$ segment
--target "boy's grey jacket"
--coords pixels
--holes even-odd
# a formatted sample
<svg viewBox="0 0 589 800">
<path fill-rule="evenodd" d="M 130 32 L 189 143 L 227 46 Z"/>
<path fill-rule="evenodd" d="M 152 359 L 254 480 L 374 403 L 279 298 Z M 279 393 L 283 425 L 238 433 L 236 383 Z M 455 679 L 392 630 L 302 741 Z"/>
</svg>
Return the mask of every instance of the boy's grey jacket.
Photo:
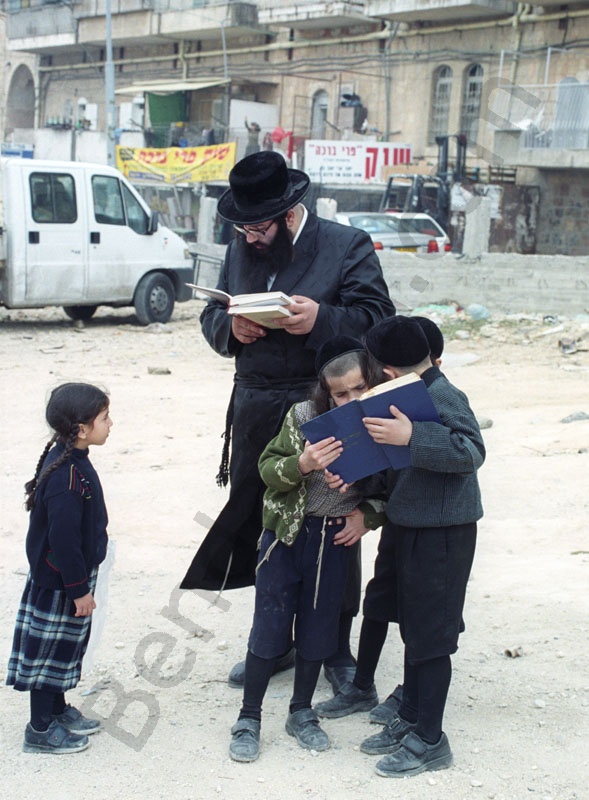
<svg viewBox="0 0 589 800">
<path fill-rule="evenodd" d="M 431 367 L 422 376 L 443 423 L 414 422 L 410 445 L 412 466 L 392 473 L 392 489 L 386 508 L 387 516 L 393 524 L 414 528 L 454 526 L 476 521 L 483 516 L 483 511 L 477 473 L 485 458 L 485 448 L 479 426 L 465 394 L 450 383 L 437 367 Z"/>
</svg>

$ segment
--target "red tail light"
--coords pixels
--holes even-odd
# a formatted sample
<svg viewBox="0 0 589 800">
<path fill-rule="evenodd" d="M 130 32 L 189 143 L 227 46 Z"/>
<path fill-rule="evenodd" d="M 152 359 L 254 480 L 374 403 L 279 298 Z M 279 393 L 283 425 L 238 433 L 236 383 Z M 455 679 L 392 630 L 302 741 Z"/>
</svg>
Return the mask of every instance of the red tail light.
<svg viewBox="0 0 589 800">
<path fill-rule="evenodd" d="M 450 242 L 446 242 L 444 246 L 444 251 L 447 252 L 451 252 L 451 244 Z"/>
<path fill-rule="evenodd" d="M 439 248 L 436 239 L 431 239 L 428 243 L 427 249 L 427 253 L 435 253 L 439 252 Z"/>
<path fill-rule="evenodd" d="M 384 250 L 384 248 L 382 242 L 379 242 L 377 241 L 373 243 L 374 245 L 374 249 L 377 250 Z"/>
</svg>

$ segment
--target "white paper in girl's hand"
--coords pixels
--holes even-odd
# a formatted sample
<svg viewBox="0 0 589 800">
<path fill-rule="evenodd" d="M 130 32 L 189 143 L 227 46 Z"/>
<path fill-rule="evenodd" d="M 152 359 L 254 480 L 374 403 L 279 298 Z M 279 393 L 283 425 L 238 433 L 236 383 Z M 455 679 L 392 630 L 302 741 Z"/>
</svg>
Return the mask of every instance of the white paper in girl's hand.
<svg viewBox="0 0 589 800">
<path fill-rule="evenodd" d="M 96 608 L 92 613 L 91 622 L 91 630 L 87 648 L 82 663 L 82 671 L 84 675 L 94 667 L 94 657 L 99 644 L 106 620 L 107 612 L 108 593 L 110 576 L 115 559 L 115 542 L 109 538 L 105 560 L 99 566 L 94 597 Z"/>
</svg>

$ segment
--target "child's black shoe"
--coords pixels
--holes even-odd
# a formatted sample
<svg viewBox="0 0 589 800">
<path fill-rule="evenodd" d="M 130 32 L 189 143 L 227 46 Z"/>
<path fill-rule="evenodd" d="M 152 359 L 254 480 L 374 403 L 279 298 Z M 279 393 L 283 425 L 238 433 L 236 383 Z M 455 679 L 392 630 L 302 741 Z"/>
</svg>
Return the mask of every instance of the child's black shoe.
<svg viewBox="0 0 589 800">
<path fill-rule="evenodd" d="M 53 715 L 53 720 L 61 725 L 71 733 L 81 735 L 90 735 L 97 732 L 101 729 L 102 723 L 98 720 L 85 718 L 78 709 L 68 704 L 60 715 Z"/>
<path fill-rule="evenodd" d="M 356 712 L 372 710 L 378 703 L 378 697 L 374 683 L 370 689 L 366 690 L 359 689 L 353 682 L 347 682 L 334 697 L 327 701 L 319 703 L 315 706 L 315 711 L 320 717 L 331 718 L 339 718 Z"/>
<path fill-rule="evenodd" d="M 421 739 L 415 732 L 411 731 L 402 739 L 398 748 L 376 763 L 375 771 L 379 775 L 385 777 L 395 777 L 400 778 L 419 774 L 423 772 L 444 769 L 453 765 L 453 757 L 446 734 L 442 733 L 439 741 L 435 744 L 430 744 Z"/>
<path fill-rule="evenodd" d="M 36 753 L 68 754 L 84 750 L 90 745 L 87 735 L 78 735 L 70 732 L 65 727 L 54 720 L 50 724 L 47 730 L 40 732 L 35 730 L 30 724 L 26 725 L 23 747 L 23 752 Z"/>
</svg>

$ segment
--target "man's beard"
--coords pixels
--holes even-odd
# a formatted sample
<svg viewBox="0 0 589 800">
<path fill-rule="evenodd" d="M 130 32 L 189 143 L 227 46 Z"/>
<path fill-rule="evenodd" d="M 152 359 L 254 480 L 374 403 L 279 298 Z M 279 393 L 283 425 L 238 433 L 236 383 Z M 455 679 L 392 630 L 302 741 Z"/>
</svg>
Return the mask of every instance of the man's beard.
<svg viewBox="0 0 589 800">
<path fill-rule="evenodd" d="M 294 255 L 292 236 L 287 226 L 285 218 L 281 218 L 276 221 L 277 231 L 270 245 L 264 245 L 263 239 L 249 244 L 243 234 L 239 236 L 239 245 L 243 253 L 247 268 L 254 274 L 260 276 L 266 280 L 279 273 L 281 269 L 292 262 Z"/>
</svg>

